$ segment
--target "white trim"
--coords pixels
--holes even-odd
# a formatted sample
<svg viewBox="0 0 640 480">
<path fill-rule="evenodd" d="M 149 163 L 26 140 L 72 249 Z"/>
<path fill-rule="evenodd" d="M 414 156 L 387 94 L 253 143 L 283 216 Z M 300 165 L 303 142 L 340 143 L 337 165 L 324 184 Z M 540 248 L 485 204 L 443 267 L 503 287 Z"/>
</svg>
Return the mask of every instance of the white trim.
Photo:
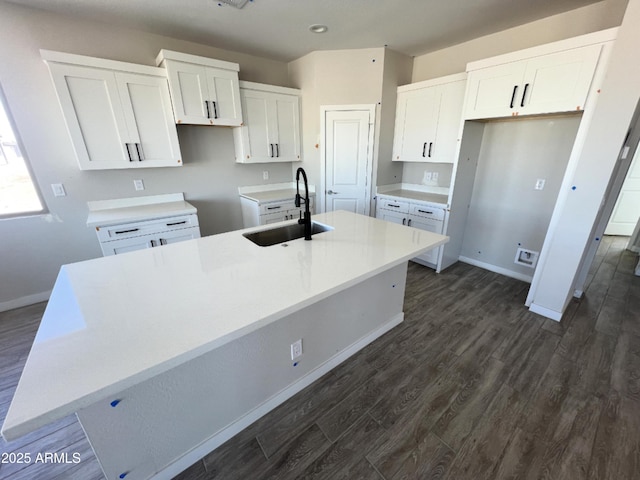
<svg viewBox="0 0 640 480">
<path fill-rule="evenodd" d="M 40 49 L 41 58 L 46 62 L 65 64 L 77 65 L 102 69 L 111 70 L 122 71 L 130 73 L 135 73 L 166 78 L 166 69 L 150 66 L 130 63 L 107 59 L 67 53 Z"/>
<path fill-rule="evenodd" d="M 365 111 L 369 113 L 369 146 L 367 154 L 367 184 L 365 190 L 365 198 L 366 196 L 364 215 L 370 215 L 371 210 L 372 190 L 372 186 L 374 179 L 374 172 L 378 169 L 373 166 L 374 156 L 374 146 L 376 122 L 376 104 L 354 104 L 350 105 L 321 105 L 320 134 L 320 184 L 319 195 L 316 191 L 316 207 L 319 207 L 319 212 L 326 212 L 326 183 L 325 179 L 326 173 L 326 114 L 330 111 Z"/>
<path fill-rule="evenodd" d="M 45 301 L 49 301 L 48 300 L 51 294 L 51 290 L 34 294 L 3 302 L 0 302 L 0 312 L 7 311 L 31 305 Z"/>
<path fill-rule="evenodd" d="M 472 62 L 467 63 L 466 70 L 468 72 L 480 69 L 536 57 L 596 44 L 613 41 L 617 38 L 619 27 L 611 28 L 554 42 L 496 56 Z"/>
<path fill-rule="evenodd" d="M 172 60 L 206 66 L 239 72 L 239 64 L 210 58 L 162 49 L 158 54 L 156 58 L 156 65 L 160 66 L 166 60 Z"/>
<path fill-rule="evenodd" d="M 254 90 L 266 92 L 277 93 L 289 95 L 300 96 L 302 92 L 300 89 L 272 85 L 259 83 L 240 80 L 239 83 L 239 88 L 247 90 Z"/>
<path fill-rule="evenodd" d="M 386 323 L 331 358 L 306 375 L 287 387 L 253 410 L 245 415 L 187 453 L 179 459 L 151 477 L 155 480 L 170 480 L 203 457 L 243 430 L 257 420 L 302 390 L 384 334 L 402 322 L 405 314 L 401 311 Z"/>
<path fill-rule="evenodd" d="M 460 81 L 465 81 L 467 78 L 467 72 L 461 72 L 463 73 L 454 74 L 436 78 L 408 84 L 401 86 L 397 87 L 397 93 L 421 89 L 438 85 Z"/>
<path fill-rule="evenodd" d="M 532 312 L 543 316 L 550 319 L 558 322 L 561 320 L 562 314 L 561 312 L 557 312 L 553 310 L 538 305 L 533 302 L 528 309 Z"/>
<path fill-rule="evenodd" d="M 519 280 L 529 283 L 532 281 L 532 276 L 509 270 L 505 268 L 497 266 L 464 256 L 459 256 L 459 260 L 463 262 L 503 275 Z"/>
<path fill-rule="evenodd" d="M 111 209 L 132 207 L 165 203 L 184 201 L 184 195 L 181 191 L 180 193 L 145 196 L 137 197 L 106 200 L 88 201 L 87 204 L 90 212 L 95 211 L 99 211 L 107 209 Z"/>
</svg>

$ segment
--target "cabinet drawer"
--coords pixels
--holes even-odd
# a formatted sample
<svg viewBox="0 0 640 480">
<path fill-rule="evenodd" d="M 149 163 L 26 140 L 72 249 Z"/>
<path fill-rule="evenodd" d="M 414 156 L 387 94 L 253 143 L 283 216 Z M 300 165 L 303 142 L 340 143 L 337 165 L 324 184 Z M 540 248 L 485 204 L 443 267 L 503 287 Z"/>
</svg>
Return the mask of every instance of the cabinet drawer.
<svg viewBox="0 0 640 480">
<path fill-rule="evenodd" d="M 408 213 L 410 204 L 407 202 L 398 201 L 383 197 L 379 199 L 379 208 L 395 211 L 401 213 Z"/>
<path fill-rule="evenodd" d="M 436 208 L 428 206 L 417 204 L 410 204 L 410 208 L 409 213 L 413 215 L 438 220 L 444 220 L 444 215 L 445 211 L 441 208 Z"/>
<path fill-rule="evenodd" d="M 269 214 L 280 212 L 284 212 L 288 210 L 292 210 L 297 208 L 295 205 L 295 201 L 293 198 L 290 200 L 282 201 L 260 204 L 260 215 Z M 314 196 L 310 196 L 310 211 L 313 212 L 314 208 Z M 301 209 L 304 210 L 304 203 L 301 202 Z"/>
<path fill-rule="evenodd" d="M 198 219 L 196 214 L 188 214 L 190 215 L 175 216 L 139 222 L 115 225 L 107 227 L 97 228 L 97 235 L 100 242 L 111 241 L 118 239 L 135 237 L 145 235 L 180 229 L 198 226 Z"/>
</svg>

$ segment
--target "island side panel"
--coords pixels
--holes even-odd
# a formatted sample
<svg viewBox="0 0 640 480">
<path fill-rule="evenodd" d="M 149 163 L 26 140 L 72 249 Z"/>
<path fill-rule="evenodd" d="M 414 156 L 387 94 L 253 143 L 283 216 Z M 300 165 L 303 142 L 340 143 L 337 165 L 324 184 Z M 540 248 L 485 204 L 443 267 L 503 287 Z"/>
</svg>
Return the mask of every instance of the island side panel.
<svg viewBox="0 0 640 480">
<path fill-rule="evenodd" d="M 78 412 L 79 419 L 108 479 L 116 479 L 124 472 L 127 479 L 170 478 L 265 414 L 402 321 L 407 262 L 399 265 L 182 365 Z M 298 339 L 303 341 L 303 355 L 295 360 L 291 359 L 290 345 Z M 188 319 L 175 319 L 188 328 Z M 149 341 L 153 341 L 153 332 L 149 332 Z"/>
</svg>

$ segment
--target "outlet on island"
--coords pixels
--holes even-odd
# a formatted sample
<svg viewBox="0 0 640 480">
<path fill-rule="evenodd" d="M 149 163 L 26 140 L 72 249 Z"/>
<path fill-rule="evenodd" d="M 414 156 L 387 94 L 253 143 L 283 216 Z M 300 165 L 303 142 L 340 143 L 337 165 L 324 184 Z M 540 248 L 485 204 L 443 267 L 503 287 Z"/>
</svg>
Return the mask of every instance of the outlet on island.
<svg viewBox="0 0 640 480">
<path fill-rule="evenodd" d="M 302 354 L 302 339 L 300 339 L 291 344 L 291 359 L 293 360 L 301 356 Z"/>
</svg>

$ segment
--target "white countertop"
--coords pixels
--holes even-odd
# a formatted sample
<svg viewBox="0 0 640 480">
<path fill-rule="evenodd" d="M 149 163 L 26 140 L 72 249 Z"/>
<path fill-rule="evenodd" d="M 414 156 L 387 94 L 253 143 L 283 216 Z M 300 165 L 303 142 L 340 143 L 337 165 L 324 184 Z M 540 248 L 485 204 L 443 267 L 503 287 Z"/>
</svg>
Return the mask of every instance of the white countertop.
<svg viewBox="0 0 640 480">
<path fill-rule="evenodd" d="M 312 241 L 294 240 L 284 246 L 259 247 L 242 236 L 242 232 L 262 230 L 264 226 L 216 235 L 118 256 L 105 257 L 62 266 L 2 430 L 6 439 L 11 440 L 98 401 L 116 399 L 118 392 L 155 376 L 414 257 L 447 241 L 445 236 L 342 211 L 314 215 L 313 220 L 331 226 L 334 230 L 315 235 Z"/>
<path fill-rule="evenodd" d="M 89 212 L 87 220 L 87 227 L 103 227 L 125 223 L 149 220 L 160 218 L 197 213 L 197 208 L 185 201 L 182 193 L 148 196 L 111 200 L 88 202 Z"/>
<path fill-rule="evenodd" d="M 414 190 L 401 189 L 397 189 L 377 194 L 384 196 L 389 196 L 411 200 L 416 200 L 432 204 L 446 209 L 448 202 L 448 196 L 441 194 L 418 191 Z"/>
<path fill-rule="evenodd" d="M 277 202 L 289 200 L 293 201 L 297 192 L 295 185 L 295 182 L 291 183 L 286 183 L 249 187 L 240 187 L 239 190 L 240 196 L 259 203 L 264 203 Z M 309 196 L 315 196 L 315 185 L 309 185 Z M 301 183 L 300 188 L 301 195 L 304 195 L 304 187 Z"/>
</svg>

